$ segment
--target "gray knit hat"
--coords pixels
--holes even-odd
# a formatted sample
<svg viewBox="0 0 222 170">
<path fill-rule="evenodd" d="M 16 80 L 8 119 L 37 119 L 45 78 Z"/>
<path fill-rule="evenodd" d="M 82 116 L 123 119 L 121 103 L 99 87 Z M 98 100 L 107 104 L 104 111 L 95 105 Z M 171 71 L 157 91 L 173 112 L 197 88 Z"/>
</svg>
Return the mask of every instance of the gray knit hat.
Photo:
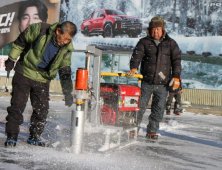
<svg viewBox="0 0 222 170">
<path fill-rule="evenodd" d="M 165 21 L 164 23 L 164 19 L 160 17 L 153 17 L 151 20 L 151 22 L 149 22 L 149 28 L 160 27 L 164 28 L 163 29 L 164 31 L 166 23 Z"/>
</svg>

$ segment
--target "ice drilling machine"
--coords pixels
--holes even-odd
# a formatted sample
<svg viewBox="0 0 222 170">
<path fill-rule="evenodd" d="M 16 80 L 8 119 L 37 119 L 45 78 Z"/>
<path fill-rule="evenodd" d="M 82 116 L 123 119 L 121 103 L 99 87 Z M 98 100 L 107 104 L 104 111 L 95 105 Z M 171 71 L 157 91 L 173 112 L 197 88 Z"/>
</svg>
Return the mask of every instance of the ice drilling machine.
<svg viewBox="0 0 222 170">
<path fill-rule="evenodd" d="M 87 46 L 86 52 L 85 68 L 79 68 L 76 73 L 75 98 L 76 105 L 76 109 L 72 111 L 71 126 L 71 133 L 70 144 L 72 149 L 74 153 L 78 154 L 82 152 L 83 135 L 84 129 L 85 120 L 87 120 L 88 125 L 93 126 L 94 130 L 96 128 L 101 129 L 106 131 L 105 143 L 106 149 L 110 149 L 110 137 L 111 131 L 118 135 L 117 146 L 119 146 L 121 141 L 121 136 L 123 133 L 127 133 L 129 141 L 130 132 L 137 134 L 137 127 L 136 123 L 137 117 L 137 113 L 139 110 L 139 99 L 141 95 L 140 86 L 122 84 L 106 83 L 100 83 L 101 76 L 119 76 L 126 77 L 126 74 L 122 73 L 111 73 L 101 72 L 101 61 L 102 51 L 98 49 L 94 46 Z M 91 62 L 93 56 L 92 84 L 89 80 L 89 74 L 91 71 Z M 142 75 L 137 74 L 138 75 L 131 76 L 137 78 L 140 80 L 142 79 Z M 136 139 L 138 135 L 134 135 L 134 139 Z"/>
</svg>

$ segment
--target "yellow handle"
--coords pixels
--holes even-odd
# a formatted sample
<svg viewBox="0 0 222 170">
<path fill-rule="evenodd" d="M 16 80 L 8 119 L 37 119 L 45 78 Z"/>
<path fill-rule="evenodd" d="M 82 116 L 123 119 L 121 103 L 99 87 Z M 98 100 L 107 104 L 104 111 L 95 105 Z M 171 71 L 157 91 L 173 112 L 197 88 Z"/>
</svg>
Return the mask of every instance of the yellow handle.
<svg viewBox="0 0 222 170">
<path fill-rule="evenodd" d="M 138 78 L 142 79 L 144 77 L 140 74 L 136 74 L 132 76 L 128 76 L 124 73 L 117 73 L 105 72 L 101 72 L 101 76 L 110 76 L 123 77 L 129 77 Z"/>
</svg>

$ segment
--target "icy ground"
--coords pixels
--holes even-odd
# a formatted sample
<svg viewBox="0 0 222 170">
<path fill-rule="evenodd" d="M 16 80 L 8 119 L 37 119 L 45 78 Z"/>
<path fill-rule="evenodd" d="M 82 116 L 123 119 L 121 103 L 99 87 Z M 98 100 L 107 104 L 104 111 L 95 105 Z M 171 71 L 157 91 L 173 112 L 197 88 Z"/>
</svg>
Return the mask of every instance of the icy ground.
<svg viewBox="0 0 222 170">
<path fill-rule="evenodd" d="M 159 133 L 160 137 L 157 142 L 152 142 L 148 141 L 143 138 L 146 129 L 147 117 L 150 113 L 150 109 L 146 111 L 143 121 L 139 139 L 130 145 L 113 150 L 109 152 L 99 152 L 98 150 L 104 143 L 104 136 L 101 132 L 84 134 L 84 142 L 83 153 L 78 155 L 71 153 L 69 146 L 69 132 L 71 112 L 74 108 L 66 108 L 63 101 L 50 101 L 50 108 L 47 125 L 44 132 L 43 137 L 51 143 L 51 147 L 46 148 L 30 146 L 25 142 L 28 136 L 28 128 L 30 115 L 32 111 L 29 102 L 24 114 L 24 122 L 21 128 L 21 132 L 19 136 L 18 145 L 16 148 L 4 148 L 3 144 L 5 140 L 4 127 L 4 123 L 6 114 L 6 108 L 9 104 L 11 98 L 5 97 L 0 97 L 0 108 L 1 112 L 0 117 L 0 170 L 21 170 L 25 169 L 38 170 L 42 169 L 53 170 L 123 170 L 171 170 L 221 170 L 222 164 L 222 117 L 212 115 L 209 108 L 209 115 L 196 114 L 186 112 L 179 116 L 173 115 L 165 115 L 160 127 Z"/>
</svg>

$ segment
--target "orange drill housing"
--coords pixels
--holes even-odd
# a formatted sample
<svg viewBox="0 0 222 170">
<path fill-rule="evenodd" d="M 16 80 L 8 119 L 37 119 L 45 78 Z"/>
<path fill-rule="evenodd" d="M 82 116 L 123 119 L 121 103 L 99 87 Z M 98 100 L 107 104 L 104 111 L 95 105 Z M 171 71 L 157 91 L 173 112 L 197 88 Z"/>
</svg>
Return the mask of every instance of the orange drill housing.
<svg viewBox="0 0 222 170">
<path fill-rule="evenodd" d="M 76 82 L 75 89 L 80 90 L 87 90 L 87 86 L 88 74 L 88 70 L 82 68 L 78 68 L 77 72 L 76 73 Z"/>
</svg>

